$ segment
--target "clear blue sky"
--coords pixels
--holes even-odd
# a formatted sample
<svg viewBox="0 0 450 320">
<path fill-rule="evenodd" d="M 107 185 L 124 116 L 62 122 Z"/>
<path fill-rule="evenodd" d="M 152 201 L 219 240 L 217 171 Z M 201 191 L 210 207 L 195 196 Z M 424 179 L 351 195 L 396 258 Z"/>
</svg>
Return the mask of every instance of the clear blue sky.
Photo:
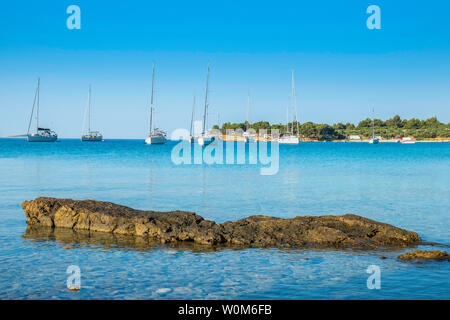
<svg viewBox="0 0 450 320">
<path fill-rule="evenodd" d="M 193 94 L 197 96 L 197 116 L 201 117 L 207 62 L 211 61 L 211 123 L 215 123 L 220 112 L 220 121 L 240 122 L 245 120 L 248 89 L 252 100 L 251 121 L 284 122 L 290 91 L 290 70 L 295 69 L 299 118 L 301 122 L 356 122 L 369 116 L 371 108 L 375 108 L 376 117 L 385 119 L 398 113 L 403 118 L 436 116 L 443 122 L 450 122 L 450 1 L 330 1 L 233 1 L 77 1 L 30 1 L 2 2 L 0 15 L 0 136 L 26 133 L 37 77 L 41 77 L 41 124 L 52 128 L 62 137 L 80 137 L 88 86 L 92 83 L 92 127 L 103 132 L 106 138 L 144 138 L 148 130 L 148 111 L 151 83 L 151 65 L 154 60 L 157 65 L 157 125 L 169 132 L 177 128 L 189 126 Z M 371 3 L 381 7 L 381 30 L 368 30 L 366 26 L 366 9 Z M 67 8 L 71 3 L 81 7 L 81 30 L 70 30 L 66 28 Z"/>
</svg>

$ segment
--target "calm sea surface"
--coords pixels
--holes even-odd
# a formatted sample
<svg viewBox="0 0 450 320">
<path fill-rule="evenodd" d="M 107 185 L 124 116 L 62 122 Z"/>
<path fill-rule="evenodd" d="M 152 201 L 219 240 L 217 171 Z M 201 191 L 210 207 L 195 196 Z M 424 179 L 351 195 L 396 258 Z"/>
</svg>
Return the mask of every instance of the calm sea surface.
<svg viewBox="0 0 450 320">
<path fill-rule="evenodd" d="M 77 140 L 61 140 L 56 143 L 29 143 L 20 139 L 0 139 L 0 299 L 282 299 L 450 299 L 450 264 L 446 262 L 408 263 L 398 261 L 396 257 L 405 250 L 363 252 L 359 251 L 295 250 L 260 249 L 205 251 L 187 247 L 172 248 L 167 246 L 142 247 L 132 239 L 110 240 L 107 234 L 91 237 L 73 236 L 64 232 L 52 233 L 48 230 L 28 231 L 20 202 L 42 196 L 105 200 L 141 209 L 193 211 L 207 219 L 223 222 L 257 214 L 285 217 L 353 213 L 415 231 L 426 241 L 438 242 L 443 245 L 440 249 L 450 251 L 450 143 L 418 143 L 414 145 L 349 143 L 303 143 L 297 146 L 280 145 L 280 168 L 277 174 L 270 176 L 260 175 L 260 165 L 174 165 L 170 156 L 174 142 L 158 146 L 146 146 L 142 140 L 108 140 L 102 143 L 82 143 Z M 81 291 L 71 292 L 66 289 L 66 268 L 77 264 L 81 270 Z M 381 268 L 381 290 L 368 290 L 366 282 L 369 274 L 365 271 L 372 264 Z M 426 250 L 432 246 L 420 246 Z"/>
</svg>

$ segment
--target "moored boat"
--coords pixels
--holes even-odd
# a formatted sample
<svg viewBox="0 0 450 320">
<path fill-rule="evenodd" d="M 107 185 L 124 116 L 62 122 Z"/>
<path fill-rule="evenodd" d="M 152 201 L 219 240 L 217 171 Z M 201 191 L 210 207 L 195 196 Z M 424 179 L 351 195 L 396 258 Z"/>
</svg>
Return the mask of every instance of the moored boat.
<svg viewBox="0 0 450 320">
<path fill-rule="evenodd" d="M 103 137 L 101 133 L 98 131 L 91 131 L 91 87 L 89 84 L 88 97 L 87 110 L 85 111 L 85 115 L 83 125 L 83 132 L 81 137 L 81 141 L 86 142 L 96 142 L 103 141 Z M 88 123 L 87 132 L 85 132 L 85 126 L 86 116 Z"/>
<path fill-rule="evenodd" d="M 36 132 L 32 134 L 28 134 L 27 138 L 28 142 L 55 142 L 57 139 L 57 134 L 53 131 L 49 129 L 45 128 L 39 128 Z"/>
<path fill-rule="evenodd" d="M 167 141 L 166 133 L 163 131 L 159 129 L 154 127 L 155 121 L 155 110 L 154 95 L 155 73 L 155 65 L 153 62 L 152 83 L 151 101 L 150 116 L 150 130 L 149 135 L 145 138 L 145 143 L 150 145 L 153 144 L 165 144 Z"/>
<path fill-rule="evenodd" d="M 199 145 L 204 146 L 208 145 L 215 141 L 217 137 L 213 135 L 210 131 L 207 130 L 208 126 L 208 112 L 209 102 L 208 98 L 209 90 L 209 85 L 210 67 L 210 63 L 208 63 L 207 77 L 206 84 L 205 103 L 204 107 L 203 126 L 202 132 L 196 139 Z"/>
<path fill-rule="evenodd" d="M 299 137 L 289 132 L 282 134 L 278 139 L 278 143 L 281 144 L 289 144 L 294 145 L 299 144 Z"/>
<path fill-rule="evenodd" d="M 411 137 L 403 137 L 400 142 L 400 143 L 405 144 L 414 144 L 416 143 L 416 139 L 415 139 Z"/>
<path fill-rule="evenodd" d="M 372 138 L 368 140 L 369 144 L 378 144 L 379 142 L 379 140 L 376 136 L 375 138 L 374 123 L 374 117 L 372 117 Z M 374 114 L 374 110 L 373 108 L 373 112 Z"/>
<path fill-rule="evenodd" d="M 196 142 L 196 138 L 194 135 L 194 123 L 195 109 L 195 105 L 196 99 L 194 94 L 193 100 L 193 104 L 191 117 L 190 130 L 189 136 L 187 140 L 191 143 L 195 143 Z"/>
<path fill-rule="evenodd" d="M 300 140 L 299 135 L 299 129 L 298 114 L 296 102 L 295 86 L 294 79 L 294 72 L 292 69 L 291 84 L 291 91 L 292 89 L 291 98 L 291 102 L 293 110 L 294 116 L 294 120 L 296 123 L 296 128 L 297 134 L 294 133 L 294 122 L 290 128 L 289 123 L 289 107 L 286 108 L 286 132 L 282 134 L 278 139 L 278 144 L 289 144 L 294 145 L 299 144 Z"/>
<path fill-rule="evenodd" d="M 207 135 L 201 135 L 197 140 L 198 144 L 202 146 L 206 146 L 210 144 L 216 140 L 216 138 L 215 136 Z"/>
<path fill-rule="evenodd" d="M 159 131 L 157 132 L 155 132 L 151 135 L 146 138 L 145 141 L 146 144 L 163 144 L 167 142 L 167 140 L 166 136 L 163 132 Z"/>
<path fill-rule="evenodd" d="M 53 131 L 51 129 L 39 127 L 39 110 L 40 106 L 39 104 L 40 84 L 40 80 L 38 77 L 38 82 L 35 97 L 31 114 L 28 128 L 27 137 L 28 142 L 56 142 L 58 135 Z M 36 128 L 33 133 L 30 133 L 35 106 L 36 108 L 36 116 L 35 114 Z"/>
<path fill-rule="evenodd" d="M 103 137 L 101 133 L 97 131 L 88 131 L 90 132 L 86 134 L 81 137 L 81 140 L 85 142 L 94 142 L 103 141 Z"/>
</svg>

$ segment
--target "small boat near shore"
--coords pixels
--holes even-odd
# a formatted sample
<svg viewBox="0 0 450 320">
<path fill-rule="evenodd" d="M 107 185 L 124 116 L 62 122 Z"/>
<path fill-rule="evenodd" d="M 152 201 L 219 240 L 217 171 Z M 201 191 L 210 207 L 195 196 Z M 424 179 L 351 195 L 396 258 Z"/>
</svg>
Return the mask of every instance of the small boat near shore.
<svg viewBox="0 0 450 320">
<path fill-rule="evenodd" d="M 246 131 L 242 134 L 245 143 L 252 143 L 257 142 L 258 138 L 256 132 L 250 128 L 250 124 L 249 120 L 250 116 L 250 93 L 248 93 L 247 106 L 247 117 L 245 125 L 246 125 Z"/>
<path fill-rule="evenodd" d="M 216 140 L 216 137 L 208 134 L 204 134 L 199 137 L 198 137 L 197 141 L 200 146 L 206 146 L 212 143 Z"/>
<path fill-rule="evenodd" d="M 291 88 L 292 92 L 291 95 L 291 102 L 293 110 L 294 116 L 294 120 L 296 123 L 296 129 L 298 133 L 294 134 L 294 123 L 292 123 L 291 129 L 289 126 L 289 107 L 286 108 L 286 132 L 280 135 L 278 139 L 278 144 L 287 144 L 294 145 L 299 144 L 300 140 L 299 135 L 299 131 L 298 114 L 296 102 L 295 86 L 294 79 L 294 72 L 292 69 L 291 78 Z"/>
<path fill-rule="evenodd" d="M 299 137 L 289 132 L 283 134 L 279 137 L 278 142 L 280 144 L 287 144 L 294 145 L 299 144 Z"/>
<path fill-rule="evenodd" d="M 368 141 L 369 144 L 378 144 L 379 142 L 379 140 L 376 136 L 375 138 L 374 123 L 374 116 L 372 116 L 372 139 L 371 137 Z M 372 111 L 373 115 L 374 113 L 374 108 Z"/>
<path fill-rule="evenodd" d="M 294 145 L 299 144 L 299 137 L 292 132 L 289 126 L 288 115 L 288 107 L 286 110 L 286 118 L 287 116 L 286 125 L 286 132 L 282 133 L 278 139 L 278 143 L 281 144 L 287 144 Z"/>
<path fill-rule="evenodd" d="M 150 145 L 155 144 L 165 144 L 167 141 L 166 133 L 163 131 L 159 129 L 154 127 L 155 121 L 155 110 L 154 95 L 155 73 L 155 65 L 153 62 L 152 83 L 151 101 L 150 116 L 150 129 L 149 136 L 146 137 L 145 142 L 145 143 Z"/>
<path fill-rule="evenodd" d="M 31 114 L 28 128 L 27 137 L 28 142 L 55 142 L 58 136 L 55 132 L 47 128 L 43 128 L 39 126 L 39 112 L 40 104 L 39 106 L 40 83 L 40 78 L 38 78 L 37 88 L 36 91 L 32 110 Z M 34 133 L 30 133 L 35 107 L 36 107 L 36 113 L 35 117 L 36 123 L 36 128 Z"/>
<path fill-rule="evenodd" d="M 91 126 L 90 128 L 91 122 L 91 87 L 89 84 L 88 97 L 87 110 L 85 110 L 85 113 L 83 125 L 83 132 L 81 137 L 81 141 L 86 142 L 98 142 L 103 141 L 103 137 L 101 133 L 98 131 L 91 131 Z M 85 124 L 86 118 L 87 116 L 88 125 L 87 132 L 85 132 Z"/>
<path fill-rule="evenodd" d="M 414 144 L 416 143 L 416 139 L 415 139 L 411 137 L 403 137 L 400 141 L 400 143 L 405 144 Z"/>
</svg>

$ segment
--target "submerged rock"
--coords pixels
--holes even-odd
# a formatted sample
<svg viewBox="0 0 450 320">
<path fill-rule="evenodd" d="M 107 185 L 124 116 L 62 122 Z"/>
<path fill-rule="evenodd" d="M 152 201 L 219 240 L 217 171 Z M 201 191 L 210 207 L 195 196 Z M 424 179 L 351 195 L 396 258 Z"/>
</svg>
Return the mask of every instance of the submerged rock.
<svg viewBox="0 0 450 320">
<path fill-rule="evenodd" d="M 386 224 L 355 215 L 349 214 L 341 216 L 305 216 L 286 219 L 263 216 L 253 216 L 233 222 L 227 222 L 220 224 L 204 219 L 192 212 L 177 211 L 167 212 L 142 211 L 108 202 L 89 200 L 76 201 L 78 200 L 40 197 L 34 200 L 22 202 L 22 207 L 24 211 L 29 225 L 39 225 L 53 228 L 57 227 L 68 228 L 77 231 L 82 230 L 143 237 L 159 243 L 171 243 L 188 242 L 210 246 L 223 245 L 245 247 L 319 247 L 334 248 L 357 247 L 372 248 L 382 246 L 405 246 L 413 244 L 421 240 L 417 233 L 405 230 Z"/>
<path fill-rule="evenodd" d="M 436 250 L 424 251 L 426 250 L 414 250 L 416 251 L 411 251 L 400 255 L 397 257 L 401 260 L 411 261 L 412 260 L 436 260 L 443 261 L 445 260 L 450 261 L 450 254 L 444 251 Z"/>
</svg>

